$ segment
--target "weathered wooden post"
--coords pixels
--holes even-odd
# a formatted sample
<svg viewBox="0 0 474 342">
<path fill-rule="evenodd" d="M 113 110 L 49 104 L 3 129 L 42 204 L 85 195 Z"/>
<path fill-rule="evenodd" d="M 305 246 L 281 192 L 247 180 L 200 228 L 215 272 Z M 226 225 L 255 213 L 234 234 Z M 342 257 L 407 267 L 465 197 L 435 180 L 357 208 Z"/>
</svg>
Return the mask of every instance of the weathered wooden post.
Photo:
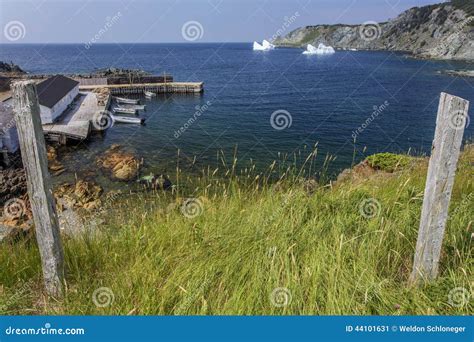
<svg viewBox="0 0 474 342">
<path fill-rule="evenodd" d="M 469 101 L 442 92 L 437 116 L 435 136 L 433 142 L 424 194 L 424 198 L 412 273 L 410 279 L 410 283 L 415 283 L 421 280 L 427 281 L 435 279 L 438 273 L 438 267 L 447 218 L 450 199 L 465 126 L 468 118 Z"/>
<path fill-rule="evenodd" d="M 50 177 L 48 170 L 45 141 L 41 125 L 40 110 L 34 81 L 20 81 L 12 84 L 14 104 L 14 111 L 23 163 L 26 172 L 28 193 L 34 219 L 37 240 L 41 257 L 43 274 L 46 290 L 49 295 L 59 297 L 61 296 L 64 276 L 63 253 L 58 222 Z"/>
</svg>

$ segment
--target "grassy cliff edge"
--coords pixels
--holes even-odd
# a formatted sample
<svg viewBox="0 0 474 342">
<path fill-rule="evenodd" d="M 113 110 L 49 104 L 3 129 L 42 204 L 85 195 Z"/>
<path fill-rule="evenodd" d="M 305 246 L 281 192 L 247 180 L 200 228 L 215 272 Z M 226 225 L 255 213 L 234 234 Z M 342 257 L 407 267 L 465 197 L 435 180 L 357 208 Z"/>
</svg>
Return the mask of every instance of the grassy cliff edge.
<svg viewBox="0 0 474 342">
<path fill-rule="evenodd" d="M 313 182 L 282 178 L 278 183 L 264 181 L 258 176 L 238 175 L 230 168 L 228 181 L 213 179 L 211 174 L 198 180 L 191 198 L 162 192 L 129 198 L 115 205 L 98 232 L 92 235 L 64 239 L 67 269 L 67 292 L 63 300 L 47 299 L 42 293 L 40 260 L 34 239 L 0 244 L 0 314 L 204 314 L 335 315 L 472 314 L 471 301 L 460 303 L 452 293 L 463 289 L 470 294 L 472 290 L 472 222 L 474 182 L 474 147 L 467 146 L 460 159 L 453 192 L 440 269 L 440 276 L 434 283 L 420 287 L 408 287 L 407 281 L 411 268 L 418 228 L 427 166 L 427 159 L 378 155 L 344 173 L 337 182 L 323 186 Z"/>
</svg>

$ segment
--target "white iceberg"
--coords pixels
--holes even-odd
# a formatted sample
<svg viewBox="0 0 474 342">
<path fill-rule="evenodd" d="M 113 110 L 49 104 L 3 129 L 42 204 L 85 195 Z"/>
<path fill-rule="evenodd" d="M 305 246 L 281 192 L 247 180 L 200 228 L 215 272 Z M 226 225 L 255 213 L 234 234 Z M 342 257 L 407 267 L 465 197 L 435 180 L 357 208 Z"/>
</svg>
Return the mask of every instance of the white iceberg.
<svg viewBox="0 0 474 342">
<path fill-rule="evenodd" d="M 257 43 L 259 42 L 254 42 L 253 45 L 253 50 L 258 51 L 266 51 L 271 50 L 275 48 L 275 46 L 266 40 L 263 40 L 262 44 Z"/>
<path fill-rule="evenodd" d="M 266 40 L 263 40 L 262 45 L 265 48 L 263 49 L 267 49 L 270 50 L 275 48 L 275 45 L 272 44 Z"/>
<path fill-rule="evenodd" d="M 327 54 L 331 54 L 335 53 L 335 51 L 333 47 L 324 45 L 323 43 L 320 43 L 318 47 L 317 48 L 310 44 L 307 45 L 307 49 L 302 53 L 305 54 L 310 55 L 314 54 L 321 55 Z"/>
</svg>

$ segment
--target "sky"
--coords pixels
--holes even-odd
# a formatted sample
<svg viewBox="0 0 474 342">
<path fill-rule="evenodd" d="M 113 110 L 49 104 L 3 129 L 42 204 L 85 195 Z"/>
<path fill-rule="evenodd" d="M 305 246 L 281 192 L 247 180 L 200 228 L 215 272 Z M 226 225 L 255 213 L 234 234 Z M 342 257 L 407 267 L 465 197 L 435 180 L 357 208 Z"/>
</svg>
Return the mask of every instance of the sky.
<svg viewBox="0 0 474 342">
<path fill-rule="evenodd" d="M 0 19 L 3 33 L 0 38 L 0 43 L 102 43 L 195 42 L 246 42 L 271 38 L 278 32 L 285 34 L 296 28 L 308 25 L 341 23 L 356 24 L 371 21 L 385 21 L 412 7 L 436 3 L 432 0 L 154 0 L 0 0 Z"/>
</svg>

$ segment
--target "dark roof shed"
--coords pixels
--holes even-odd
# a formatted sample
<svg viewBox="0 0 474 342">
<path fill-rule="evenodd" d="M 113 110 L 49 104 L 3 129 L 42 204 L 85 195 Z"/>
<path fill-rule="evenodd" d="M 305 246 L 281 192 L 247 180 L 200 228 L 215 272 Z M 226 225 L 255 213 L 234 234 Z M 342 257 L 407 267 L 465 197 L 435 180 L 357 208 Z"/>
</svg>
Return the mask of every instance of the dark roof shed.
<svg viewBox="0 0 474 342">
<path fill-rule="evenodd" d="M 64 76 L 60 75 L 55 75 L 43 81 L 37 85 L 37 91 L 40 104 L 46 107 L 51 108 L 57 103 L 73 89 L 79 84 L 79 82 Z"/>
</svg>

